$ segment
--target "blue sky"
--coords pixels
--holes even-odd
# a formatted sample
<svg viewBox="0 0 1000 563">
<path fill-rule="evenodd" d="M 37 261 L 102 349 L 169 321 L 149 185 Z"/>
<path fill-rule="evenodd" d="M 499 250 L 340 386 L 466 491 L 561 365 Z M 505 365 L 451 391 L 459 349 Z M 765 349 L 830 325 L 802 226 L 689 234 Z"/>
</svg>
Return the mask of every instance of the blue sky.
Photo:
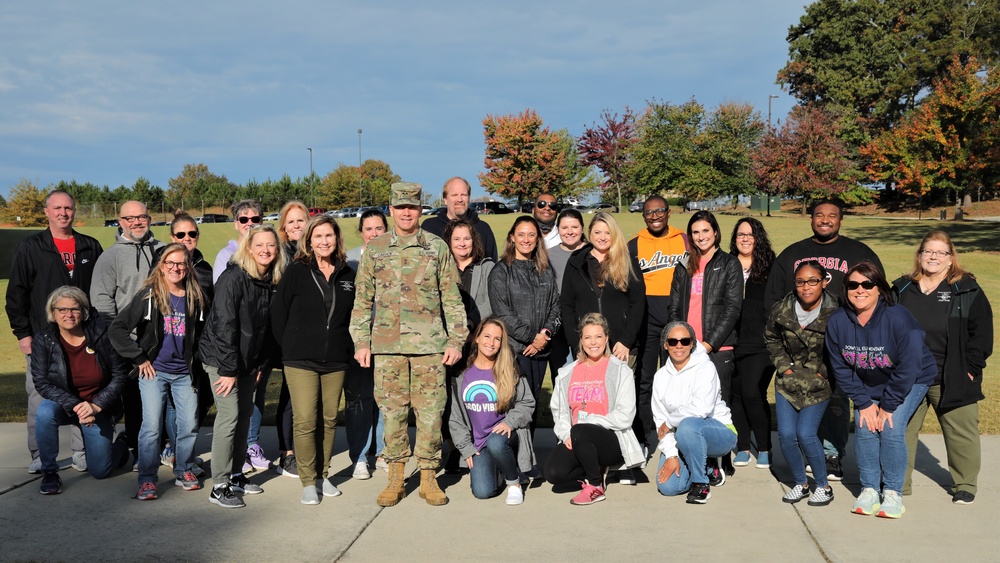
<svg viewBox="0 0 1000 563">
<path fill-rule="evenodd" d="M 680 103 L 693 97 L 709 108 L 727 100 L 753 103 L 766 120 L 768 94 L 780 95 L 772 102 L 774 121 L 783 118 L 794 103 L 773 81 L 787 57 L 786 31 L 803 13 L 804 0 L 618 1 L 482 2 L 187 2 L 160 3 L 56 0 L 39 2 L 4 2 L 0 18 L 0 194 L 24 177 L 43 186 L 70 179 L 111 186 L 130 185 L 141 175 L 162 188 L 189 163 L 200 163 L 240 184 L 250 179 L 308 176 L 310 146 L 315 170 L 321 177 L 341 163 L 358 164 L 358 128 L 362 128 L 361 157 L 385 160 L 404 178 L 436 191 L 448 176 L 464 175 L 482 195 L 475 176 L 482 171 L 484 152 L 482 121 L 487 114 L 517 113 L 530 106 L 554 129 L 566 128 L 575 135 L 598 119 L 602 109 L 642 108 L 652 98 Z"/>
</svg>

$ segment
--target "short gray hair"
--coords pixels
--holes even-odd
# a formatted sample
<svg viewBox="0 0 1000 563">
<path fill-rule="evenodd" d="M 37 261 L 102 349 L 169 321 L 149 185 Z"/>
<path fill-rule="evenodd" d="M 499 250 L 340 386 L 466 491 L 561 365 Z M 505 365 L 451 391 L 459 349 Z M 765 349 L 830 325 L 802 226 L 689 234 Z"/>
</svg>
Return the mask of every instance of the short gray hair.
<svg viewBox="0 0 1000 563">
<path fill-rule="evenodd" d="M 76 301 L 82 310 L 82 321 L 87 321 L 89 317 L 90 303 L 86 293 L 79 288 L 72 286 L 61 286 L 52 292 L 48 298 L 46 304 L 46 318 L 48 322 L 52 323 L 56 322 L 53 313 L 57 302 L 61 299 L 67 298 Z"/>
<path fill-rule="evenodd" d="M 697 340 L 695 331 L 691 325 L 684 321 L 671 321 L 666 325 L 661 334 L 660 343 L 661 348 L 665 347 L 668 335 L 674 328 L 681 327 L 685 328 L 692 340 L 692 346 Z"/>
<path fill-rule="evenodd" d="M 263 215 L 262 205 L 254 199 L 244 199 L 233 204 L 231 209 L 233 218 L 237 219 L 242 212 L 249 209 L 254 211 L 258 215 Z"/>
</svg>

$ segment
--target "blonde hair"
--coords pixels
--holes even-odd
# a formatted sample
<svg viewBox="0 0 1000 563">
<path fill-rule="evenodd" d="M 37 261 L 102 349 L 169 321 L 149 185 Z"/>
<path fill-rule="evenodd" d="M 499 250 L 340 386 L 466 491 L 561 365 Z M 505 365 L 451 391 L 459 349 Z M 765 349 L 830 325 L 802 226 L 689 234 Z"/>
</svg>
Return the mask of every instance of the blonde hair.
<svg viewBox="0 0 1000 563">
<path fill-rule="evenodd" d="M 918 281 L 924 277 L 920 261 L 922 252 L 927 243 L 933 241 L 941 242 L 947 245 L 951 255 L 952 263 L 948 273 L 947 282 L 952 284 L 960 280 L 964 277 L 975 279 L 974 275 L 963 267 L 951 238 L 947 233 L 941 230 L 930 230 L 923 238 L 915 254 L 914 263 L 914 267 L 909 277 L 914 281 Z"/>
<path fill-rule="evenodd" d="M 609 332 L 609 327 L 607 319 L 601 313 L 591 312 L 582 316 L 577 327 L 580 337 L 579 348 L 577 352 L 577 359 L 582 361 L 588 357 L 583 349 L 583 340 L 582 335 L 583 329 L 587 326 L 593 325 L 601 327 L 607 339 L 605 349 L 603 354 L 606 358 L 611 355 Z"/>
<path fill-rule="evenodd" d="M 275 228 L 269 224 L 254 225 L 245 237 L 241 239 L 231 261 L 239 267 L 253 279 L 265 279 L 258 273 L 256 261 L 249 251 L 254 238 L 262 234 L 268 233 L 274 237 L 276 245 L 276 257 L 268 267 L 271 276 L 270 283 L 275 286 L 279 282 L 287 262 L 287 258 L 283 246 L 280 241 Z"/>
<path fill-rule="evenodd" d="M 307 264 L 313 261 L 315 253 L 311 245 L 311 237 L 315 229 L 322 225 L 330 225 L 334 232 L 336 241 L 334 251 L 332 255 L 333 260 L 342 262 L 346 260 L 346 254 L 344 248 L 344 242 L 341 229 L 338 223 L 331 217 L 324 214 L 320 214 L 309 220 L 297 247 L 297 250 L 294 259 Z"/>
<path fill-rule="evenodd" d="M 478 345 L 478 340 L 487 325 L 497 326 L 501 331 L 501 341 L 499 351 L 492 370 L 497 388 L 497 404 L 498 412 L 506 412 L 513 405 L 520 374 L 513 351 L 510 345 L 507 330 L 503 321 L 496 317 L 491 316 L 481 322 L 473 335 L 467 367 L 472 367 L 479 354 Z"/>
<path fill-rule="evenodd" d="M 279 242 L 283 245 L 288 243 L 288 238 L 285 229 L 285 223 L 288 214 L 292 209 L 296 209 L 300 210 L 308 221 L 310 217 L 308 209 L 301 201 L 294 200 L 287 202 L 281 209 L 278 224 L 278 230 Z"/>
<path fill-rule="evenodd" d="M 187 314 L 193 314 L 199 304 L 202 311 L 206 309 L 205 303 L 206 299 L 198 282 L 198 276 L 186 247 L 179 243 L 172 243 L 164 247 L 157 265 L 143 283 L 142 289 L 150 289 L 152 298 L 161 314 L 168 317 L 172 311 L 170 304 L 170 294 L 164 271 L 166 259 L 172 254 L 179 252 L 183 255 L 185 266 L 185 277 L 183 283 L 186 294 Z"/>
<path fill-rule="evenodd" d="M 588 228 L 588 236 L 592 244 L 593 238 L 592 233 L 596 223 L 604 223 L 610 231 L 610 247 L 606 258 L 602 261 L 596 277 L 598 286 L 602 288 L 609 284 L 622 292 L 627 292 L 630 278 L 637 279 L 636 275 L 632 268 L 632 263 L 625 238 L 623 233 L 612 215 L 606 212 L 599 212 L 592 219 Z"/>
<path fill-rule="evenodd" d="M 56 288 L 48 297 L 45 308 L 47 321 L 51 323 L 56 322 L 53 313 L 56 303 L 61 299 L 66 298 L 71 299 L 77 302 L 81 309 L 81 321 L 88 321 L 90 313 L 90 303 L 86 293 L 79 288 L 67 285 Z"/>
</svg>

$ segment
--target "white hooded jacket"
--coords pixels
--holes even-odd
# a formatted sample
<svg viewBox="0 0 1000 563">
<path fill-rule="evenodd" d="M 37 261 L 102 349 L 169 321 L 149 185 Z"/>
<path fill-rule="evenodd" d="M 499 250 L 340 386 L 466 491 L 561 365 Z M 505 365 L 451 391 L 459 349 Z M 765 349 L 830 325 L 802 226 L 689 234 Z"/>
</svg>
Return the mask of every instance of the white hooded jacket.
<svg viewBox="0 0 1000 563">
<path fill-rule="evenodd" d="M 719 378 L 715 367 L 701 343 L 697 341 L 688 362 L 678 373 L 669 359 L 655 374 L 652 391 L 651 404 L 655 427 L 659 428 L 664 422 L 670 430 L 664 438 L 659 441 L 658 448 L 667 458 L 679 455 L 674 432 L 683 419 L 691 417 L 704 418 L 713 418 L 731 428 L 732 422 L 730 410 L 722 399 Z"/>
</svg>

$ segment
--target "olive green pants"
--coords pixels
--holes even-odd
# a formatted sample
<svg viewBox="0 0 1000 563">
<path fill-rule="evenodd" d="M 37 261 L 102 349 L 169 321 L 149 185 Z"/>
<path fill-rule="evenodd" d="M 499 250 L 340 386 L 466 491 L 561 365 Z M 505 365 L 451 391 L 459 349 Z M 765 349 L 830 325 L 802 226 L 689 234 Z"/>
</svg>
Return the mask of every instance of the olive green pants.
<svg viewBox="0 0 1000 563">
<path fill-rule="evenodd" d="M 906 429 L 906 442 L 908 453 L 908 465 L 902 493 L 906 495 L 911 494 L 912 476 L 918 444 L 918 436 L 929 408 L 933 406 L 942 429 L 947 458 L 947 464 L 953 480 L 951 494 L 961 491 L 976 494 L 978 477 L 981 467 L 981 450 L 979 428 L 979 416 L 977 403 L 942 411 L 938 407 L 941 396 L 941 385 L 934 385 L 929 387 L 925 397 L 918 406 Z"/>
<path fill-rule="evenodd" d="M 327 479 L 330 460 L 333 451 L 337 418 L 346 372 L 345 370 L 327 373 L 322 373 L 285 366 L 284 373 L 289 392 L 293 414 L 293 441 L 300 480 L 303 486 L 315 486 L 317 479 Z M 320 412 L 323 421 L 317 420 Z"/>
</svg>

